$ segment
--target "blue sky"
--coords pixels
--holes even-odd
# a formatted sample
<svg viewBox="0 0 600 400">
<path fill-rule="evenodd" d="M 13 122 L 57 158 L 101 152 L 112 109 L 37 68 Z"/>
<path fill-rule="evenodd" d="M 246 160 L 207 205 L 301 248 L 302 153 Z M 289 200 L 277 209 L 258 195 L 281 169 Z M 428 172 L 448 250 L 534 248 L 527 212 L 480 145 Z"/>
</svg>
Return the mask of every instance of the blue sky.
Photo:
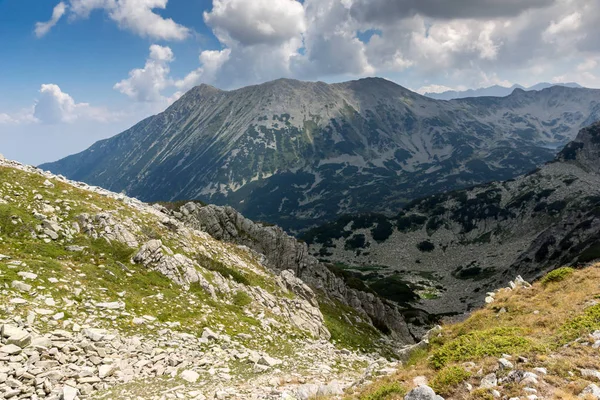
<svg viewBox="0 0 600 400">
<path fill-rule="evenodd" d="M 34 164 L 51 161 L 83 149 L 97 140 L 117 134 L 147 116 L 162 111 L 188 89 L 203 82 L 227 89 L 283 77 L 332 82 L 367 76 L 383 76 L 418 92 L 517 84 L 529 85 L 542 81 L 575 81 L 590 87 L 600 87 L 600 43 L 600 6 L 598 0 L 457 0 L 452 2 L 389 0 L 201 0 L 0 0 L 0 39 L 3 55 L 0 60 L 0 151 L 7 157 Z"/>
</svg>

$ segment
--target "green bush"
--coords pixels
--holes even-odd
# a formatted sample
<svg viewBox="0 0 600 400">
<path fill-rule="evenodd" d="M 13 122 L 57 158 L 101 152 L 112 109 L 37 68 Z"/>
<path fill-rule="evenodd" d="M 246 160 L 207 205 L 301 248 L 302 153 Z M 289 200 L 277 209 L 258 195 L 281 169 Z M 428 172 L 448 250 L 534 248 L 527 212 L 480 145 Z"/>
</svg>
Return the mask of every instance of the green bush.
<svg viewBox="0 0 600 400">
<path fill-rule="evenodd" d="M 233 300 L 232 298 L 233 304 L 234 304 L 240 307 L 244 307 L 249 304 L 252 303 L 252 299 L 246 292 L 242 291 L 237 291 L 233 296 Z"/>
<path fill-rule="evenodd" d="M 451 340 L 441 345 L 441 347 L 434 351 L 430 359 L 430 365 L 436 369 L 440 369 L 446 366 L 450 362 L 455 362 L 474 361 L 489 356 L 498 357 L 504 354 L 513 354 L 517 353 L 522 354 L 536 349 L 536 345 L 528 339 L 524 337 L 524 330 L 517 328 L 496 328 L 487 330 L 471 332 Z"/>
<path fill-rule="evenodd" d="M 427 240 L 425 241 L 423 241 L 417 244 L 417 248 L 422 252 L 432 252 L 435 248 L 435 246 L 431 241 Z"/>
<path fill-rule="evenodd" d="M 563 281 L 565 278 L 572 274 L 575 270 L 569 267 L 562 267 L 550 272 L 541 279 L 541 283 L 544 287 L 551 283 Z"/>
<path fill-rule="evenodd" d="M 563 344 L 578 338 L 583 335 L 588 334 L 596 330 L 600 329 L 600 305 L 596 305 L 586 309 L 582 315 L 578 316 L 567 322 L 560 328 L 560 340 L 556 342 L 559 344 Z"/>
<path fill-rule="evenodd" d="M 446 395 L 450 393 L 458 385 L 471 377 L 471 373 L 467 371 L 463 368 L 459 366 L 451 366 L 443 369 L 437 374 L 431 382 L 431 386 L 437 394 Z"/>
</svg>

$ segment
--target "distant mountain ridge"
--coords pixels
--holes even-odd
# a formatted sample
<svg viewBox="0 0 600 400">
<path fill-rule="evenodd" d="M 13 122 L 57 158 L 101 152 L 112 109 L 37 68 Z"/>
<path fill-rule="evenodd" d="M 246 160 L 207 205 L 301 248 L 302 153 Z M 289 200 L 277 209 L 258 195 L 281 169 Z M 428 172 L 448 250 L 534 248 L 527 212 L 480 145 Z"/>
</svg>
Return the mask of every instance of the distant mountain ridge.
<svg viewBox="0 0 600 400">
<path fill-rule="evenodd" d="M 148 201 L 197 199 L 210 203 L 232 206 L 251 219 L 273 223 L 293 232 L 334 219 L 340 214 L 360 212 L 392 212 L 415 198 L 494 180 L 509 179 L 531 170 L 554 157 L 557 149 L 573 139 L 580 128 L 600 119 L 600 90 L 555 87 L 529 92 L 519 90 L 504 98 L 478 98 L 438 101 L 420 95 L 384 79 L 369 78 L 356 81 L 334 84 L 283 79 L 226 92 L 207 85 L 193 88 L 162 113 L 146 119 L 117 136 L 98 142 L 83 152 L 40 167 L 56 173 Z"/>
<path fill-rule="evenodd" d="M 555 86 L 561 86 L 573 88 L 582 88 L 584 87 L 575 82 L 566 83 L 551 83 L 543 82 L 529 87 L 525 87 L 516 83 L 510 87 L 495 85 L 488 87 L 476 89 L 470 89 L 463 91 L 458 91 L 452 90 L 439 93 L 432 92 L 428 92 L 423 95 L 438 100 L 449 100 L 472 97 L 483 97 L 487 96 L 496 97 L 504 97 L 510 95 L 516 89 L 521 89 L 527 91 L 537 91 L 549 88 Z"/>
<path fill-rule="evenodd" d="M 413 201 L 392 218 L 377 214 L 349 215 L 310 231 L 301 237 L 309 244 L 310 252 L 320 259 L 343 267 L 348 275 L 361 278 L 380 294 L 401 303 L 415 298 L 415 292 L 421 295 L 413 306 L 434 314 L 454 313 L 471 310 L 481 305 L 489 290 L 513 276 L 521 275 L 527 280 L 533 280 L 558 267 L 584 264 L 600 257 L 600 122 L 586 128 L 558 154 L 555 160 L 528 174 L 512 180 L 481 185 L 468 189 L 434 195 Z"/>
</svg>

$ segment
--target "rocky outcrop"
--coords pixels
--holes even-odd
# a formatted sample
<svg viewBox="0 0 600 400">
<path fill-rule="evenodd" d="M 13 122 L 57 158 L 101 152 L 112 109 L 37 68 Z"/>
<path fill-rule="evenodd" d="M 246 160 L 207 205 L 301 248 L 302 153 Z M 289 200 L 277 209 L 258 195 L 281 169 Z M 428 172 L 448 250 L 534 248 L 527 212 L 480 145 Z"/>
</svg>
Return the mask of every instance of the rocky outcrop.
<svg viewBox="0 0 600 400">
<path fill-rule="evenodd" d="M 174 254 L 172 250 L 166 246 L 164 246 L 160 240 L 154 239 L 144 244 L 133 258 L 133 261 L 154 269 L 166 276 L 173 281 L 182 286 L 189 288 L 190 284 L 198 282 L 206 291 L 214 296 L 214 289 L 198 271 L 197 265 L 189 258 L 181 254 Z"/>
<path fill-rule="evenodd" d="M 206 232 L 216 239 L 244 245 L 263 255 L 267 266 L 277 272 L 290 270 L 311 288 L 354 308 L 378 324 L 385 324 L 393 333 L 395 337 L 405 343 L 414 343 L 414 338 L 398 307 L 372 294 L 353 289 L 347 286 L 343 279 L 338 277 L 309 253 L 307 245 L 286 234 L 281 228 L 274 226 L 267 226 L 251 221 L 230 207 L 221 207 L 212 205 L 202 206 L 195 203 L 188 203 L 173 214 L 187 225 L 199 230 Z"/>
</svg>

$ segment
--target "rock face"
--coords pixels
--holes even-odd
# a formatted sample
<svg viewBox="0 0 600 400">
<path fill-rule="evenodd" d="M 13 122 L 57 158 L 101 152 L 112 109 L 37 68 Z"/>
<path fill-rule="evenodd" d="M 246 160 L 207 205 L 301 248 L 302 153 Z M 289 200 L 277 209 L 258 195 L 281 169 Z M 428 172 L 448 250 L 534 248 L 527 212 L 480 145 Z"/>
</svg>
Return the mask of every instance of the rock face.
<svg viewBox="0 0 600 400">
<path fill-rule="evenodd" d="M 388 297 L 390 284 L 405 288 L 404 297 L 391 293 L 396 301 L 410 303 L 433 314 L 461 313 L 480 306 L 493 288 L 503 286 L 515 276 L 520 275 L 526 280 L 531 281 L 558 267 L 589 262 L 600 257 L 600 124 L 596 123 L 580 132 L 576 139 L 565 147 L 554 161 L 531 173 L 513 180 L 478 186 L 471 189 L 432 196 L 412 202 L 393 218 L 380 215 L 349 216 L 311 231 L 302 237 L 310 246 L 310 253 L 329 262 L 337 262 L 356 267 L 369 267 L 377 273 L 367 277 L 357 269 L 354 276 L 361 277 L 378 293 Z"/>
<path fill-rule="evenodd" d="M 493 180 L 508 179 L 524 173 L 553 158 L 557 149 L 574 138 L 580 128 L 600 119 L 600 90 L 555 87 L 529 92 L 518 90 L 504 98 L 476 98 L 440 101 L 421 96 L 384 79 L 370 78 L 351 82 L 328 85 L 322 82 L 303 82 L 284 79 L 231 91 L 224 91 L 204 85 L 192 89 L 161 114 L 148 118 L 118 136 L 96 143 L 89 150 L 41 167 L 71 178 L 150 201 L 185 200 L 199 199 L 208 203 L 233 206 L 249 218 L 277 224 L 289 231 L 298 230 L 333 219 L 339 214 L 394 211 L 411 199 Z"/>
<path fill-rule="evenodd" d="M 195 203 L 187 203 L 175 215 L 187 225 L 208 233 L 216 239 L 244 245 L 263 255 L 268 267 L 283 274 L 285 284 L 297 288 L 295 292 L 300 294 L 308 292 L 309 288 L 297 281 L 290 282 L 290 276 L 287 270 L 293 271 L 295 275 L 312 288 L 348 305 L 368 316 L 374 322 L 384 324 L 404 343 L 412 343 L 416 337 L 424 333 L 418 328 L 412 335 L 398 307 L 369 293 L 350 288 L 346 283 L 315 258 L 309 254 L 307 245 L 286 234 L 281 228 L 254 223 L 230 207 L 221 207 L 212 205 L 200 206 Z"/>
</svg>

